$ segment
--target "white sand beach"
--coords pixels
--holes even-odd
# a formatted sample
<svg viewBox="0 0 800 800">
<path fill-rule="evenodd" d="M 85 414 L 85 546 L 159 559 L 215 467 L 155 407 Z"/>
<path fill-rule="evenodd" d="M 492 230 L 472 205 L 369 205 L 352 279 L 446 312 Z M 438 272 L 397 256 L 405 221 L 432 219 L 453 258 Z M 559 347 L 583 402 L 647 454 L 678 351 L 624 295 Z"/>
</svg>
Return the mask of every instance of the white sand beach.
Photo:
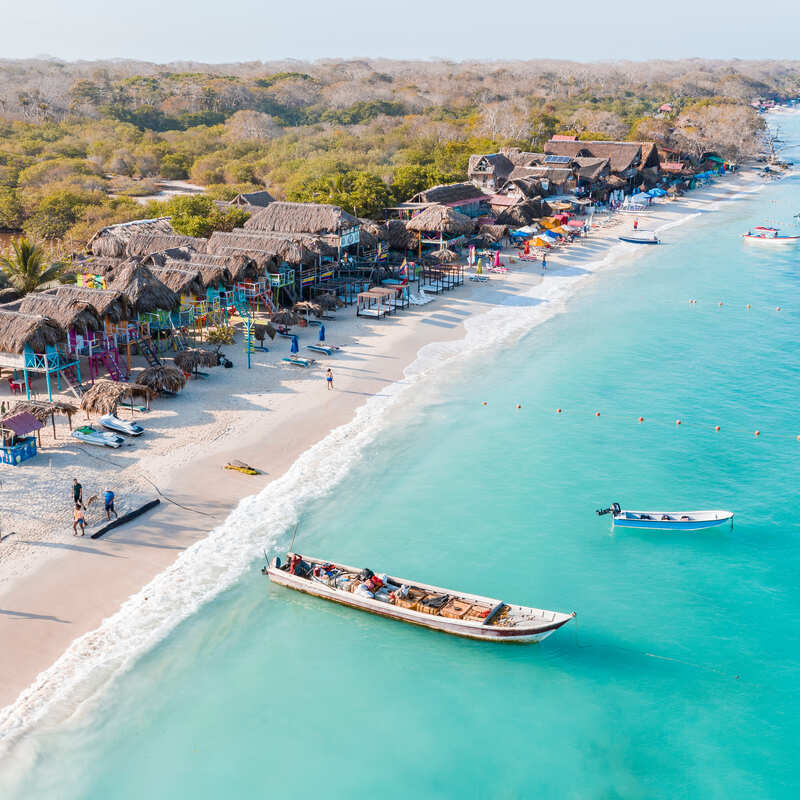
<svg viewBox="0 0 800 800">
<path fill-rule="evenodd" d="M 616 226 L 595 228 L 588 237 L 548 255 L 548 271 L 543 275 L 539 263 L 519 261 L 515 250 L 502 254 L 510 272 L 490 275 L 488 284 L 472 283 L 435 297 L 431 303 L 379 320 L 356 318 L 354 306 L 340 309 L 326 326 L 327 340 L 343 349 L 331 358 L 305 350 L 317 337 L 316 327 L 298 329 L 301 350 L 317 360 L 308 370 L 282 363 L 290 344 L 280 337 L 269 343 L 270 353 L 255 352 L 248 370 L 240 333 L 235 344 L 221 349 L 234 363 L 234 369 L 210 368 L 206 379 L 192 379 L 176 398 L 155 400 L 149 413 L 136 415 L 146 435 L 117 450 L 87 447 L 70 438 L 65 420 L 57 419 L 57 441 L 49 427 L 43 428 L 41 454 L 17 468 L 4 465 L 0 506 L 3 539 L 0 545 L 0 638 L 4 657 L 0 680 L 0 707 L 17 702 L 15 709 L 0 715 L 0 734 L 45 693 L 54 663 L 74 640 L 99 626 L 191 546 L 223 522 L 241 499 L 254 494 L 285 474 L 302 453 L 351 420 L 359 407 L 401 380 L 426 344 L 462 341 L 476 319 L 501 320 L 506 305 L 523 296 L 541 300 L 519 324 L 501 335 L 518 336 L 562 307 L 561 303 L 579 283 L 637 254 L 636 245 L 619 245 L 617 235 L 632 228 L 633 216 L 618 214 Z M 675 201 L 661 201 L 639 216 L 640 228 L 666 231 L 696 214 L 761 186 L 755 169 L 745 169 Z M 158 496 L 162 502 L 155 510 L 95 541 L 89 537 L 103 522 L 102 493 L 108 487 L 116 493 L 120 514 Z M 86 537 L 72 536 L 71 485 L 74 476 L 84 485 L 84 498 L 99 495 L 88 514 Z M 223 469 L 225 461 L 238 458 L 264 471 L 260 476 L 249 476 Z M 329 366 L 334 372 L 335 389 L 327 392 L 323 374 Z M 455 347 L 439 353 L 439 363 L 464 351 Z M 1 399 L 12 400 L 4 381 Z M 436 361 L 420 362 L 426 370 L 435 368 Z"/>
</svg>

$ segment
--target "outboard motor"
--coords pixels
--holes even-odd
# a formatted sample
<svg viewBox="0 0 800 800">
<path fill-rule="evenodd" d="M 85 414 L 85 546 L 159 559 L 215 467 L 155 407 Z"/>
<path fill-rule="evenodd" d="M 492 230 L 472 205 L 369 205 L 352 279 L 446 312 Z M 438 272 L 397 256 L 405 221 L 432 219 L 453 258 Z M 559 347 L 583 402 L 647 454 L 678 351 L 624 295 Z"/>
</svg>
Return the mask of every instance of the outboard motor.
<svg viewBox="0 0 800 800">
<path fill-rule="evenodd" d="M 602 516 L 610 513 L 615 516 L 619 514 L 621 510 L 619 503 L 614 502 L 609 508 L 597 510 L 596 513 L 597 515 Z"/>
</svg>

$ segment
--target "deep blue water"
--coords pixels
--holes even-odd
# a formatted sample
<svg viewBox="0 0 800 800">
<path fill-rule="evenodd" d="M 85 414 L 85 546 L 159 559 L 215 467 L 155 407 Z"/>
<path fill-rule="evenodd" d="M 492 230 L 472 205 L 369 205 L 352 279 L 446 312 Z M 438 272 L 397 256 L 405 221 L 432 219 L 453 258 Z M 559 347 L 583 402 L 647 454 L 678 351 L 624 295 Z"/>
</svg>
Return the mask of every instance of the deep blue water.
<svg viewBox="0 0 800 800">
<path fill-rule="evenodd" d="M 333 491 L 310 506 L 302 518 L 295 549 L 527 604 L 578 613 L 578 619 L 540 645 L 509 646 L 463 641 L 375 618 L 272 586 L 260 575 L 258 559 L 240 581 L 201 609 L 117 681 L 109 698 L 79 724 L 38 735 L 38 761 L 15 796 L 123 800 L 150 797 L 394 797 L 605 798 L 701 797 L 795 798 L 800 790 L 794 760 L 799 733 L 800 526 L 795 522 L 800 424 L 796 398 L 800 359 L 800 253 L 746 248 L 737 234 L 768 219 L 789 226 L 800 205 L 800 179 L 794 176 L 664 234 L 665 246 L 583 285 L 564 313 L 540 325 L 516 344 L 451 366 L 404 408 Z M 731 508 L 736 526 L 685 535 L 611 530 L 593 511 L 616 500 L 630 507 Z M 800 142 L 800 122 L 784 121 L 784 138 Z"/>
</svg>

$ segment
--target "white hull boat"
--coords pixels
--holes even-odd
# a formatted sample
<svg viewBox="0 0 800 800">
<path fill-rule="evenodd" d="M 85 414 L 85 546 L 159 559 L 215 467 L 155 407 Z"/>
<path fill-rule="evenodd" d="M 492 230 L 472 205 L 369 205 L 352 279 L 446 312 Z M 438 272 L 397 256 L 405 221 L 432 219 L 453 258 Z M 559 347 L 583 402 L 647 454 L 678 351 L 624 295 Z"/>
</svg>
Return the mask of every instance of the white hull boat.
<svg viewBox="0 0 800 800">
<path fill-rule="evenodd" d="M 794 245 L 800 242 L 800 236 L 787 236 L 779 234 L 779 229 L 760 226 L 742 236 L 744 241 L 750 243 L 776 245 Z"/>
<path fill-rule="evenodd" d="M 282 564 L 280 558 L 274 558 L 262 571 L 273 583 L 340 604 L 388 618 L 467 638 L 500 642 L 528 643 L 541 641 L 571 620 L 576 615 L 504 603 L 498 599 L 464 593 L 386 575 L 375 576 L 367 570 L 290 553 L 286 564 Z M 369 590 L 377 576 L 384 585 L 375 592 Z"/>
<path fill-rule="evenodd" d="M 663 511 L 642 511 L 621 509 L 618 503 L 614 503 L 610 508 L 598 510 L 597 515 L 611 514 L 612 520 L 612 527 L 620 527 L 642 529 L 680 531 L 695 531 L 719 526 L 729 522 L 732 528 L 734 512 L 723 510 Z"/>
<path fill-rule="evenodd" d="M 124 442 L 124 438 L 109 431 L 99 431 L 89 426 L 84 426 L 73 431 L 71 436 L 85 443 L 100 446 L 116 448 L 120 447 Z"/>
<path fill-rule="evenodd" d="M 144 432 L 144 428 L 136 423 L 131 421 L 123 420 L 112 414 L 107 414 L 99 417 L 98 422 L 106 428 L 117 433 L 122 433 L 131 436 L 139 436 Z"/>
<path fill-rule="evenodd" d="M 618 237 L 620 241 L 635 244 L 655 245 L 661 242 L 654 231 L 639 230 L 629 234 L 623 235 Z"/>
</svg>

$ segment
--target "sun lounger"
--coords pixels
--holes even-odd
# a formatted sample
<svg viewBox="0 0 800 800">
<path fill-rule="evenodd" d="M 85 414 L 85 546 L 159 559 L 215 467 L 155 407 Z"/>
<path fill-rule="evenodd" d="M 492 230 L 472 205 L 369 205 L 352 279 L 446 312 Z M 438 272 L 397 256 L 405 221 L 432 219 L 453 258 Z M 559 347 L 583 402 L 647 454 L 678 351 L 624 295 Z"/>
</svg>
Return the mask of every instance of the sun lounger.
<svg viewBox="0 0 800 800">
<path fill-rule="evenodd" d="M 295 365 L 295 366 L 308 367 L 315 363 L 315 359 L 308 359 L 301 357 L 298 356 L 294 357 L 284 357 L 282 361 Z"/>
<path fill-rule="evenodd" d="M 339 349 L 339 347 L 320 344 L 312 344 L 306 346 L 307 348 L 317 352 L 323 353 L 329 356 L 333 355 L 335 351 Z"/>
<path fill-rule="evenodd" d="M 470 281 L 483 283 L 489 281 L 489 276 L 481 274 L 474 274 L 470 276 Z"/>
</svg>

